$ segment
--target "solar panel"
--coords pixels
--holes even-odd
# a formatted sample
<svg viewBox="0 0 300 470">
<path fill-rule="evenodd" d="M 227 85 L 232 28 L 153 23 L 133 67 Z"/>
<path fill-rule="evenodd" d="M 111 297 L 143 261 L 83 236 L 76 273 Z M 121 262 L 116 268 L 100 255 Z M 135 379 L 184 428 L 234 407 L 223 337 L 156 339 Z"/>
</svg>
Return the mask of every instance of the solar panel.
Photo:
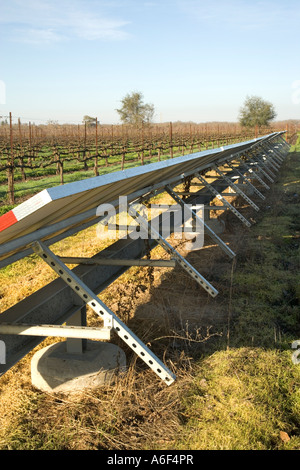
<svg viewBox="0 0 300 470">
<path fill-rule="evenodd" d="M 39 240 L 44 241 L 51 237 L 68 231 L 69 228 L 75 225 L 79 226 L 92 219 L 96 219 L 96 210 L 99 205 L 114 201 L 121 195 L 125 196 L 138 193 L 142 194 L 148 188 L 158 187 L 173 181 L 179 181 L 184 177 L 207 168 L 212 164 L 227 159 L 232 155 L 248 149 L 254 144 L 279 133 L 275 133 L 260 138 L 216 149 L 208 150 L 138 167 L 99 176 L 43 190 L 7 213 L 0 217 L 0 260 L 8 260 L 4 263 L 0 263 L 0 267 L 14 260 L 13 255 L 25 249 L 35 238 L 36 232 L 47 227 L 48 229 L 39 233 Z"/>
</svg>

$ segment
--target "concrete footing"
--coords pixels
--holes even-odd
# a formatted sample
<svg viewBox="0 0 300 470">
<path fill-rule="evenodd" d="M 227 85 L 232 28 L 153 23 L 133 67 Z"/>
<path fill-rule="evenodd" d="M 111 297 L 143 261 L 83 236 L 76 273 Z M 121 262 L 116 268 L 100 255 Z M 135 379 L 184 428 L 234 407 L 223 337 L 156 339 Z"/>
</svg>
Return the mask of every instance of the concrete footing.
<svg viewBox="0 0 300 470">
<path fill-rule="evenodd" d="M 43 391 L 52 393 L 59 392 L 67 393 L 72 392 L 77 392 L 86 389 L 113 383 L 117 375 L 126 371 L 126 357 L 124 351 L 117 346 L 110 343 L 88 340 L 85 351 L 81 354 L 73 354 L 67 353 L 66 346 L 66 341 L 57 343 L 49 346 L 37 352 L 33 357 L 31 363 L 31 374 L 32 384 L 39 389 Z"/>
</svg>

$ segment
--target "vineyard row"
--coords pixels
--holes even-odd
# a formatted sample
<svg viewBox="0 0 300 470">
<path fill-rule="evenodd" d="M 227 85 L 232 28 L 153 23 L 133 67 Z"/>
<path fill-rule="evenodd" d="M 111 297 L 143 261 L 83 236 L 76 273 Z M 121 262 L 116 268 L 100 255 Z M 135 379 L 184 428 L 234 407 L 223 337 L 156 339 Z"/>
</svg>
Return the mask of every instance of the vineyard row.
<svg viewBox="0 0 300 470">
<path fill-rule="evenodd" d="M 10 114 L 10 124 L 0 127 L 0 183 L 8 183 L 8 201 L 10 205 L 15 203 L 14 183 L 16 178 L 25 181 L 27 177 L 46 176 L 55 173 L 60 176 L 60 183 L 64 185 L 64 172 L 68 172 L 93 169 L 95 176 L 99 176 L 99 166 L 119 165 L 122 171 L 128 163 L 144 164 L 145 160 L 173 158 L 175 154 L 183 155 L 244 141 L 273 131 L 274 129 L 262 129 L 248 130 L 233 124 L 223 125 L 220 129 L 220 125 L 168 124 L 145 126 L 138 128 L 131 126 L 86 126 L 67 126 L 51 125 L 43 126 L 21 125 L 19 119 L 17 125 L 13 125 Z"/>
</svg>

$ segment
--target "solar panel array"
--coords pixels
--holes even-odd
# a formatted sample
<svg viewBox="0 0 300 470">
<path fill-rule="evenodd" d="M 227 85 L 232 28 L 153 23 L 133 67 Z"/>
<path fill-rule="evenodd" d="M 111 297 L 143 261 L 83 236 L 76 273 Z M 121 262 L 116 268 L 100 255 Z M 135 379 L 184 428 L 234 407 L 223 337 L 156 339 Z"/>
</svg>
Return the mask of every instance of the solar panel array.
<svg viewBox="0 0 300 470">
<path fill-rule="evenodd" d="M 120 196 L 128 196 L 128 202 L 145 201 L 153 195 L 166 191 L 177 203 L 184 206 L 185 202 L 174 189 L 187 178 L 197 178 L 200 190 L 192 195 L 201 199 L 206 192 L 209 201 L 216 197 L 223 203 L 222 210 L 230 209 L 248 228 L 251 224 L 225 197 L 224 189 L 230 187 L 256 210 L 260 209 L 235 182 L 238 178 L 259 197 L 264 199 L 263 195 L 252 183 L 256 180 L 264 189 L 268 189 L 288 150 L 282 138 L 283 131 L 241 143 L 188 155 L 84 180 L 44 190 L 0 217 L 0 268 L 35 252 L 61 277 L 3 313 L 0 320 L 0 337 L 5 338 L 8 356 L 7 365 L 0 365 L 0 375 L 10 368 L 38 344 L 40 340 L 29 333 L 49 331 L 50 326 L 62 324 L 80 310 L 82 305 L 72 294 L 71 290 L 104 321 L 105 328 L 113 329 L 126 344 L 164 381 L 169 385 L 175 380 L 175 376 L 96 295 L 126 270 L 126 263 L 120 269 L 108 262 L 116 256 L 126 259 L 129 255 L 130 261 L 139 260 L 144 254 L 145 245 L 144 240 L 120 240 L 109 248 L 115 247 L 115 252 L 108 253 L 104 250 L 98 254 L 107 261 L 109 268 L 101 271 L 101 266 L 88 267 L 78 266 L 71 271 L 48 247 L 52 244 L 98 222 L 97 208 L 101 205 L 111 203 L 117 210 Z M 160 233 L 129 204 L 129 213 L 133 218 L 137 218 L 148 233 L 151 242 L 159 243 L 185 271 L 213 297 L 219 292 L 182 256 L 170 245 Z M 206 232 L 231 259 L 235 255 L 204 221 L 203 225 Z M 204 176 L 212 168 L 218 176 L 215 184 L 210 184 Z M 221 169 L 226 163 L 229 173 L 224 173 Z M 39 325 L 46 318 L 48 325 Z M 21 337 L 27 331 L 28 339 Z M 193 216 L 198 216 L 190 209 Z M 25 319 L 29 324 L 22 324 Z"/>
<path fill-rule="evenodd" d="M 245 142 L 175 158 L 164 161 L 87 179 L 72 183 L 43 190 L 26 201 L 0 217 L 0 268 L 19 258 L 12 256 L 18 252 L 23 252 L 19 257 L 29 253 L 25 250 L 31 242 L 38 238 L 43 241 L 68 231 L 73 226 L 81 226 L 89 220 L 96 219 L 96 210 L 99 205 L 114 201 L 121 195 L 126 196 L 146 193 L 148 189 L 163 186 L 173 181 L 180 181 L 184 176 L 188 176 L 198 171 L 203 171 L 213 164 L 217 164 L 221 161 L 233 158 L 236 154 L 247 150 L 257 144 L 281 134 L 274 133 L 267 136 Z M 46 227 L 48 228 L 44 233 L 38 231 Z"/>
</svg>

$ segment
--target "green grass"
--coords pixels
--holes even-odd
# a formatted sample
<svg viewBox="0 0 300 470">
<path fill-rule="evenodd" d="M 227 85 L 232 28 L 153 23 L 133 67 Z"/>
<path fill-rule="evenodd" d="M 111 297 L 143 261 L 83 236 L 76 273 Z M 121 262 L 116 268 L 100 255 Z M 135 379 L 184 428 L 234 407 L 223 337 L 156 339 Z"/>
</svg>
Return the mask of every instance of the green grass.
<svg viewBox="0 0 300 470">
<path fill-rule="evenodd" d="M 14 187 L 15 192 L 16 204 L 12 205 L 7 204 L 7 194 L 8 188 L 7 184 L 0 185 L 0 203 L 2 200 L 4 204 L 0 208 L 0 216 L 14 207 L 25 198 L 27 198 L 45 189 L 60 185 L 60 176 L 55 174 L 43 176 L 43 172 L 38 170 L 37 171 L 28 173 L 28 179 L 25 181 L 19 181 L 19 176 L 16 180 Z M 79 181 L 85 179 L 95 177 L 94 169 L 90 169 L 86 171 L 82 169 L 78 170 L 78 165 L 76 171 L 76 166 L 69 167 L 64 173 L 64 184 Z M 99 165 L 98 171 L 100 176 L 106 174 L 119 171 L 121 170 L 121 166 L 120 157 L 109 158 L 109 166 Z M 131 156 L 124 165 L 124 169 L 129 169 L 135 167 L 140 166 L 140 162 L 134 159 L 135 156 Z M 150 164 L 158 161 L 157 156 L 145 159 L 144 165 Z M 170 155 L 161 155 L 161 161 L 168 159 Z M 2 181 L 6 181 L 6 175 L 2 175 Z M 53 170 L 54 174 L 56 171 L 54 168 Z"/>
<path fill-rule="evenodd" d="M 251 228 L 248 237 L 242 239 L 237 262 L 230 281 L 232 288 L 232 310 L 227 339 L 219 342 L 220 350 L 198 362 L 193 383 L 188 393 L 183 397 L 182 426 L 174 447 L 179 449 L 248 450 L 300 449 L 300 365 L 293 365 L 291 343 L 300 338 L 300 251 L 299 244 L 300 152 L 289 153 L 277 184 L 272 189 L 267 211 L 259 215 L 256 225 Z M 284 441 L 280 432 L 286 432 L 291 440 Z M 293 150 L 300 151 L 300 138 Z"/>
<path fill-rule="evenodd" d="M 300 336 L 300 293 L 299 289 L 300 281 L 299 214 L 300 188 L 300 172 L 299 153 L 291 153 L 288 158 L 279 180 L 273 190 L 271 205 L 267 213 L 260 215 L 261 219 L 251 230 L 248 245 L 241 254 L 243 262 L 234 274 L 234 289 L 239 293 L 238 297 L 239 313 L 243 312 L 233 326 L 235 342 L 240 341 L 238 332 L 243 331 L 243 342 L 248 337 L 248 343 L 270 346 L 275 332 L 281 337 L 282 342 L 289 342 L 295 334 Z M 254 335 L 252 329 L 258 330 Z"/>
<path fill-rule="evenodd" d="M 299 449 L 300 445 L 299 425 L 300 415 L 300 368 L 291 364 L 291 352 L 283 352 L 258 348 L 239 348 L 216 353 L 200 363 L 192 386 L 187 394 L 183 398 L 182 420 L 183 424 L 176 445 L 176 449 L 219 450 L 258 450 Z M 281 431 L 287 433 L 290 440 L 284 444 L 280 436 Z"/>
<path fill-rule="evenodd" d="M 44 189 L 52 187 L 61 184 L 59 175 L 56 175 L 56 163 L 53 166 L 44 168 L 36 168 L 35 170 L 27 169 L 25 171 L 27 180 L 22 182 L 22 176 L 19 169 L 15 169 L 14 177 L 15 183 L 14 187 L 16 204 L 12 206 L 8 204 L 7 195 L 8 188 L 6 182 L 8 177 L 4 171 L 0 172 L 0 216 L 27 198 Z M 69 161 L 64 161 L 64 184 L 88 178 L 94 177 L 94 158 L 87 161 L 88 170 L 83 169 L 83 162 Z M 101 175 L 121 170 L 121 155 L 112 155 L 107 158 L 109 166 L 106 166 L 104 157 L 98 159 L 98 167 L 99 175 Z M 124 169 L 128 169 L 141 165 L 139 153 L 133 151 L 126 155 Z M 154 154 L 150 159 L 149 151 L 144 151 L 144 165 L 152 163 L 158 162 L 158 156 Z M 182 146 L 173 146 L 173 157 L 182 156 Z M 160 155 L 160 160 L 163 161 L 171 157 L 168 148 Z M 212 148 L 214 143 L 208 142 L 208 148 Z M 199 148 L 195 146 L 193 151 L 198 152 Z M 189 153 L 191 149 L 185 149 L 185 154 Z M 44 161 L 40 159 L 41 164 Z M 203 152 L 204 146 L 201 150 Z"/>
</svg>

